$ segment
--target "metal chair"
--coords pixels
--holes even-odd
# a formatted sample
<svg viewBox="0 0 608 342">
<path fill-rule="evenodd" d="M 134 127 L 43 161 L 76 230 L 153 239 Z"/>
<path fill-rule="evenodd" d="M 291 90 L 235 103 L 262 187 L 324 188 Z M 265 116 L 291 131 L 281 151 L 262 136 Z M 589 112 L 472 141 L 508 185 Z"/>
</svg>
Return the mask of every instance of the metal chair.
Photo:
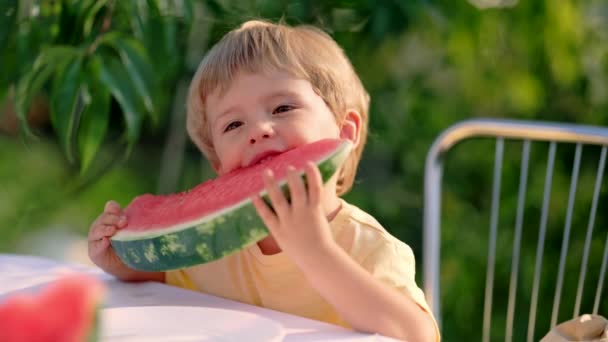
<svg viewBox="0 0 608 342">
<path fill-rule="evenodd" d="M 593 235 L 605 164 L 608 142 L 608 128 L 570 124 L 490 119 L 474 119 L 455 124 L 443 132 L 434 142 L 427 155 L 425 170 L 424 201 L 424 219 L 423 284 L 425 295 L 438 321 L 442 322 L 450 318 L 441 316 L 441 254 L 442 196 L 447 189 L 442 189 L 449 175 L 443 179 L 446 158 L 458 143 L 482 140 L 495 144 L 493 170 L 491 190 L 483 194 L 489 202 L 489 226 L 485 269 L 479 269 L 480 273 L 485 272 L 485 287 L 480 283 L 480 289 L 484 287 L 482 341 L 499 340 L 512 341 L 516 332 L 519 340 L 533 341 L 548 332 L 547 327 L 539 330 L 537 323 L 540 290 L 543 271 L 543 256 L 548 246 L 557 249 L 555 238 L 551 244 L 546 244 L 547 223 L 552 214 L 549 209 L 551 201 L 561 201 L 566 199 L 552 197 L 552 183 L 557 151 L 561 152 L 558 156 L 566 154 L 563 146 L 569 146 L 568 152 L 574 150 L 565 218 L 560 224 L 561 251 L 558 259 L 545 260 L 545 267 L 555 267 L 558 271 L 542 278 L 553 286 L 550 327 L 583 313 L 606 314 L 607 304 L 601 302 L 603 284 L 605 277 L 608 258 L 608 231 L 605 226 L 600 226 Z M 514 161 L 505 159 L 505 142 L 518 141 L 522 147 L 518 181 L 516 210 L 510 214 L 501 210 L 501 187 L 504 163 Z M 496 268 L 497 258 L 497 237 L 500 232 L 509 230 L 512 235 L 510 254 L 509 293 L 496 293 L 496 272 L 504 270 Z M 529 237 L 531 224 L 525 221 L 534 215 L 538 216 L 538 225 L 534 224 L 535 250 L 528 259 L 527 269 L 531 269 L 534 260 L 533 277 L 529 276 L 524 279 L 521 275 L 522 231 Z M 544 175 L 541 212 L 527 213 L 530 203 L 526 203 L 529 179 L 535 171 Z M 572 224 L 578 184 L 579 191 L 587 191 L 582 186 L 594 184 L 589 207 L 576 206 L 578 211 L 584 210 L 587 219 L 586 227 Z M 595 176 L 595 181 L 579 183 L 583 147 L 590 150 L 595 162 L 583 164 L 594 169 L 587 177 Z M 546 168 L 532 168 L 530 159 L 531 149 L 540 143 L 548 155 L 535 158 L 546 163 Z M 492 315 L 496 316 L 498 312 L 506 312 L 505 331 L 493 331 Z M 576 292 L 563 293 L 565 278 L 578 278 Z M 513 330 L 516 318 L 520 321 L 527 321 L 527 331 Z M 515 224 L 508 227 L 500 224 L 500 217 L 511 215 Z M 582 238 L 584 234 L 584 246 L 581 251 L 582 242 L 572 248 L 571 233 Z M 493 307 L 493 300 L 507 296 L 507 307 Z M 588 269 L 591 252 L 598 264 L 601 259 L 601 266 Z M 585 290 L 589 299 L 589 293 L 595 292 L 592 308 L 589 300 L 583 302 Z M 563 299 L 565 295 L 569 302 L 575 296 L 573 309 L 566 308 Z M 518 295 L 526 298 L 527 306 L 519 305 Z M 500 285 L 507 292 L 506 275 Z M 507 243 L 506 239 L 498 239 L 499 244 Z M 577 260 L 569 260 L 572 254 L 576 254 Z M 480 184 L 479 191 L 484 191 L 485 187 Z M 443 258 L 457 258 L 449 254 Z M 544 309 L 548 316 L 549 309 L 546 305 Z M 601 242 L 598 249 L 598 235 Z M 571 269 L 574 263 L 576 270 Z M 589 280 L 593 273 L 593 281 Z"/>
</svg>

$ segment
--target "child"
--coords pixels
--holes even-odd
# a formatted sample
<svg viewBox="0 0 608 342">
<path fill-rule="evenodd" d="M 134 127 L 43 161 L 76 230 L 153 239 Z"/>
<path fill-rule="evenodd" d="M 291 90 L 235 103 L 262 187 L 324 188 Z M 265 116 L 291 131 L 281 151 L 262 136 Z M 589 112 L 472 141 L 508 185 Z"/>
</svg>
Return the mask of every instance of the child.
<svg viewBox="0 0 608 342">
<path fill-rule="evenodd" d="M 415 263 L 411 249 L 388 233 L 373 217 L 338 197 L 350 189 L 366 138 L 369 97 L 344 53 L 328 35 L 317 29 L 304 26 L 296 27 L 251 20 L 227 34 L 203 59 L 191 84 L 188 102 L 188 133 L 219 175 L 250 165 L 292 148 L 324 138 L 350 139 L 354 144 L 354 149 L 341 171 L 323 186 L 318 169 L 312 164 L 307 167 L 308 187 L 291 171 L 287 179 L 293 197 L 290 204 L 282 195 L 270 171 L 264 174 L 265 183 L 274 211 L 259 198 L 253 198 L 255 207 L 271 233 L 267 238 L 237 253 L 219 260 L 181 270 L 159 273 L 147 273 L 129 269 L 115 256 L 107 239 L 128 223 L 118 204 L 111 200 L 92 226 L 89 236 L 89 255 L 99 267 L 125 281 L 156 280 L 226 298 L 357 329 L 414 341 L 438 341 L 439 332 L 421 291 L 414 281 Z"/>
</svg>

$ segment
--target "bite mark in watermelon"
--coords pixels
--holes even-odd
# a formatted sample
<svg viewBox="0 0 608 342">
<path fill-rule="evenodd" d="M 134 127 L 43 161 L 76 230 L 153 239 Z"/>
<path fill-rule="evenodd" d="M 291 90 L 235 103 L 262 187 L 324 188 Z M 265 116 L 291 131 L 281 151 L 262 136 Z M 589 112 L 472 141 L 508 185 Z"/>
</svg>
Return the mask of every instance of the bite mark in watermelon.
<svg viewBox="0 0 608 342">
<path fill-rule="evenodd" d="M 9 296 L 4 302 L 0 302 L 0 341 L 7 342 L 55 342 L 59 341 L 68 342 L 95 341 L 97 337 L 98 317 L 98 310 L 105 292 L 105 287 L 101 281 L 91 276 L 76 274 L 63 277 L 49 284 L 38 294 L 17 293 Z"/>
<path fill-rule="evenodd" d="M 156 195 L 146 194 L 135 198 L 124 210 L 129 224 L 111 238 L 111 243 L 118 256 L 129 266 L 135 269 L 146 271 L 164 271 L 183 268 L 212 261 L 231 254 L 266 237 L 268 232 L 250 200 L 256 194 L 266 196 L 262 174 L 266 168 L 270 168 L 286 192 L 286 182 L 287 168 L 290 164 L 303 176 L 307 161 L 312 161 L 317 164 L 324 182 L 333 176 L 348 156 L 353 144 L 347 140 L 326 139 L 296 148 L 278 155 L 262 163 L 239 169 L 200 184 L 189 191 L 168 195 Z"/>
</svg>

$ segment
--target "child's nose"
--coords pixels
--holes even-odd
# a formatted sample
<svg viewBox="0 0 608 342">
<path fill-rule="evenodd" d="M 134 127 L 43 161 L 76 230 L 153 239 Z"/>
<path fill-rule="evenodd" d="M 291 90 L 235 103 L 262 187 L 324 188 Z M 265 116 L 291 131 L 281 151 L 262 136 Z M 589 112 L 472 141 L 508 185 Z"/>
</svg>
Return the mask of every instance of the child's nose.
<svg viewBox="0 0 608 342">
<path fill-rule="evenodd" d="M 250 140 L 250 144 L 254 144 L 257 143 L 255 142 L 260 140 L 260 138 L 259 138 L 256 140 L 255 138 L 251 138 Z M 263 139 L 271 137 L 269 135 L 269 134 L 265 134 L 260 137 Z"/>
<path fill-rule="evenodd" d="M 250 144 L 255 144 L 255 143 L 260 141 L 261 140 L 270 138 L 274 133 L 273 129 L 269 123 L 259 123 L 252 131 L 249 140 Z"/>
</svg>

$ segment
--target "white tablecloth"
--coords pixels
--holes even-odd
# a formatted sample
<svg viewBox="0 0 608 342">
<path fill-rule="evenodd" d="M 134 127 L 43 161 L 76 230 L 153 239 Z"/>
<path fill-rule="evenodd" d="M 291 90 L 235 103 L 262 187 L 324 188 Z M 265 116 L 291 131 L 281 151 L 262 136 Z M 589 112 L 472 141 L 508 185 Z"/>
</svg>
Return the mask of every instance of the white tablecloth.
<svg viewBox="0 0 608 342">
<path fill-rule="evenodd" d="M 32 256 L 0 254 L 0 304 L 7 297 L 17 292 L 36 292 L 49 282 L 67 273 L 80 272 L 91 274 L 103 280 L 107 287 L 108 293 L 102 307 L 102 336 L 104 340 L 121 341 L 165 341 L 169 340 L 192 341 L 198 340 L 249 341 L 395 341 L 384 336 L 357 333 L 334 325 L 224 299 L 155 282 L 135 283 L 127 283 L 119 281 L 104 273 L 100 269 L 82 265 L 64 263 Z"/>
</svg>

